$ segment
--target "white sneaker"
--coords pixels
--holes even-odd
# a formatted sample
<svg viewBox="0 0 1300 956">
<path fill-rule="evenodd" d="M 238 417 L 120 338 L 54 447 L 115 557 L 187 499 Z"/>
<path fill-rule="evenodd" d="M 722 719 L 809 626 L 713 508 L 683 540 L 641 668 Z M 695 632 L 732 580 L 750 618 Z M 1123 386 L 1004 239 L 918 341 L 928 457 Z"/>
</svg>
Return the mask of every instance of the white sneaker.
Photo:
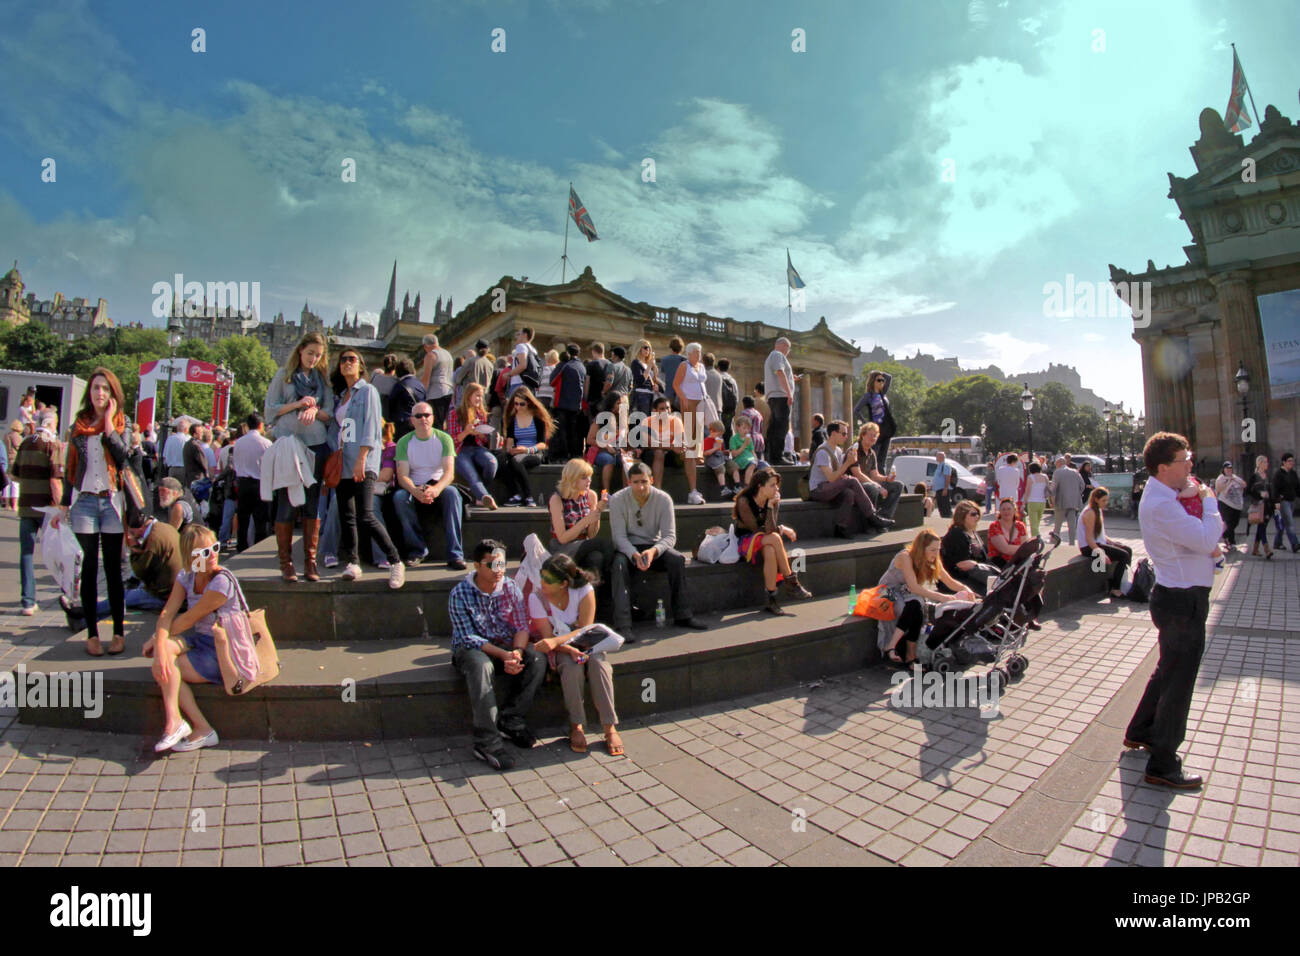
<svg viewBox="0 0 1300 956">
<path fill-rule="evenodd" d="M 361 576 L 362 570 L 358 564 L 354 563 L 349 563 L 345 568 L 341 576 L 343 580 L 351 581 L 356 580 Z"/>
<path fill-rule="evenodd" d="M 405 565 L 400 561 L 390 566 L 389 571 L 389 587 L 392 589 L 399 589 L 403 586 L 405 579 Z"/>
<path fill-rule="evenodd" d="M 333 555 L 327 555 L 323 557 L 322 563 L 325 568 L 335 568 L 339 563 L 337 556 Z"/>
<path fill-rule="evenodd" d="M 174 748 L 179 743 L 192 734 L 192 729 L 188 722 L 182 720 L 177 729 L 170 734 L 166 734 L 155 744 L 154 751 L 160 753 Z"/>
<path fill-rule="evenodd" d="M 700 505 L 705 503 L 705 500 L 701 493 L 696 490 L 692 490 L 687 497 L 687 504 L 694 505 Z"/>
<path fill-rule="evenodd" d="M 187 752 L 214 746 L 220 741 L 214 728 L 209 733 L 202 737 L 192 741 L 188 740 L 183 740 L 173 746 L 173 752 Z"/>
</svg>

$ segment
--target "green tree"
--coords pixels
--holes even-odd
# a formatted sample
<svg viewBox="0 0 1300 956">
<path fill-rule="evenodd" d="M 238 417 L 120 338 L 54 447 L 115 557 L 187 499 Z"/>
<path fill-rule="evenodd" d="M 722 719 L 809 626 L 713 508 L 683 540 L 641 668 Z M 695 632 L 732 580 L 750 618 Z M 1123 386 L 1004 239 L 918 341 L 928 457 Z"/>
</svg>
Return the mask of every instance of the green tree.
<svg viewBox="0 0 1300 956">
<path fill-rule="evenodd" d="M 268 349 L 256 338 L 249 336 L 232 336 L 218 342 L 215 350 L 219 361 L 224 363 L 234 376 L 234 385 L 231 392 L 230 417 L 232 421 L 246 417 L 250 412 L 262 410 L 269 384 L 278 367 Z"/>
<path fill-rule="evenodd" d="M 42 372 L 59 372 L 66 344 L 44 325 L 30 321 L 21 325 L 11 326 L 0 333 L 0 346 L 5 366 L 13 369 Z"/>
<path fill-rule="evenodd" d="M 882 371 L 892 376 L 888 396 L 893 417 L 900 435 L 916 434 L 920 426 L 919 411 L 925 399 L 929 386 L 924 377 L 919 371 L 890 360 L 884 360 L 864 368 L 854 384 L 855 403 L 867 390 L 867 376 L 873 371 Z M 866 420 L 864 416 L 859 418 L 858 424 Z M 846 410 L 846 417 L 851 414 L 851 410 Z"/>
</svg>

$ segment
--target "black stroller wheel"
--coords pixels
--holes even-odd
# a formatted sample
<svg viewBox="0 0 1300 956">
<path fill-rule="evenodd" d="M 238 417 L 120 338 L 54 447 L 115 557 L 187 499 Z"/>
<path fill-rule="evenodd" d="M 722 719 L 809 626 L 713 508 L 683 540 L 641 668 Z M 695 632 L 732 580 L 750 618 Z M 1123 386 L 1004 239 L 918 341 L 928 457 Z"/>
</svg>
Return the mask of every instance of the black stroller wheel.
<svg viewBox="0 0 1300 956">
<path fill-rule="evenodd" d="M 1021 677 L 1026 671 L 1028 663 L 1028 659 L 1021 655 L 1017 654 L 1011 656 L 1007 662 L 1006 668 L 1009 675 L 1013 679 Z"/>
<path fill-rule="evenodd" d="M 993 697 L 1000 696 L 1010 682 L 1010 678 L 1006 671 L 999 669 L 994 669 L 989 671 L 986 677 L 989 695 Z"/>
</svg>

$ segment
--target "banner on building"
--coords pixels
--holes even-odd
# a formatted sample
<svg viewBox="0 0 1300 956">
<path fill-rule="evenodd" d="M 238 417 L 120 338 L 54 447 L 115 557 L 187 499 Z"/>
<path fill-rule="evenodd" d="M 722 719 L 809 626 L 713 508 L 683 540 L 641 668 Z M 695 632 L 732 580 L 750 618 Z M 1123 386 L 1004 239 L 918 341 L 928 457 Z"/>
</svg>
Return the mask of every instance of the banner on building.
<svg viewBox="0 0 1300 956">
<path fill-rule="evenodd" d="M 1272 398 L 1288 398 L 1300 396 L 1300 288 L 1257 297 L 1260 314 Z"/>
</svg>

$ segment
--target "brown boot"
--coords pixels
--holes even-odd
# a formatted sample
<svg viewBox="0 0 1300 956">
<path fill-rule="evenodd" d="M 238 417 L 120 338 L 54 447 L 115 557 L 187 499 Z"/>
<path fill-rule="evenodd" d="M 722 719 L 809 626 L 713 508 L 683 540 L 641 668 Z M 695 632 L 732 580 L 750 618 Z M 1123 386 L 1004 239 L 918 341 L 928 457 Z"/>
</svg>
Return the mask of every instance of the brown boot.
<svg viewBox="0 0 1300 956">
<path fill-rule="evenodd" d="M 293 565 L 292 546 L 292 540 L 294 527 L 291 522 L 276 522 L 274 526 L 280 569 L 283 581 L 287 583 L 296 583 L 298 579 Z"/>
<path fill-rule="evenodd" d="M 309 519 L 303 518 L 304 579 L 309 582 L 319 582 L 320 578 L 317 568 L 316 559 L 320 524 L 319 519 Z"/>
<path fill-rule="evenodd" d="M 807 589 L 802 586 L 797 573 L 792 573 L 783 579 L 782 585 L 788 595 L 797 599 L 809 599 L 814 596 Z"/>
</svg>

